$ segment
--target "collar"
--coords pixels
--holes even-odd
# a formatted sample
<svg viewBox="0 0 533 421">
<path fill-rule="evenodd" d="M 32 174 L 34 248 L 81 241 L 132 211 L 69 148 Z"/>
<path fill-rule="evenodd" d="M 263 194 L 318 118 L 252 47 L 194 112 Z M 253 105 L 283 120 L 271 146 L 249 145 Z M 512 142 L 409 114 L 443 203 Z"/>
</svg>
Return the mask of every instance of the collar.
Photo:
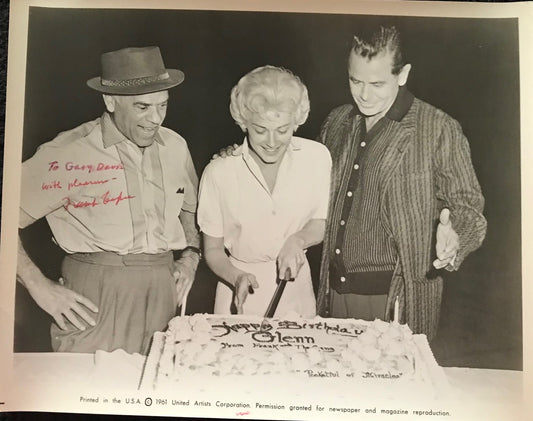
<svg viewBox="0 0 533 421">
<path fill-rule="evenodd" d="M 103 143 L 105 148 L 112 146 L 124 141 L 127 142 L 134 143 L 126 137 L 119 131 L 108 112 L 105 112 L 101 118 L 101 123 L 102 137 Z M 165 144 L 158 131 L 154 137 L 154 140 L 163 146 L 166 145 Z"/>
<path fill-rule="evenodd" d="M 405 85 L 401 86 L 394 102 L 387 112 L 386 117 L 392 120 L 399 122 L 403 119 L 411 107 L 414 100 L 414 95 L 408 91 Z"/>
<path fill-rule="evenodd" d="M 411 107 L 414 100 L 414 95 L 404 86 L 400 87 L 395 100 L 385 115 L 388 119 L 393 120 L 399 122 L 403 119 Z M 354 108 L 356 114 L 362 115 L 356 104 Z"/>
</svg>

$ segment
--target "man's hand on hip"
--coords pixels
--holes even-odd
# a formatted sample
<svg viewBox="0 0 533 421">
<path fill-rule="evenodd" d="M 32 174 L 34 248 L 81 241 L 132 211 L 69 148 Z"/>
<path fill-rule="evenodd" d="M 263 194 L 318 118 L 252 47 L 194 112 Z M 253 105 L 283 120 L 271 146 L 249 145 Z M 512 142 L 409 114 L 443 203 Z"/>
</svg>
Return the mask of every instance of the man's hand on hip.
<svg viewBox="0 0 533 421">
<path fill-rule="evenodd" d="M 97 306 L 85 297 L 67 288 L 62 285 L 45 278 L 45 281 L 41 283 L 37 287 L 29 289 L 30 294 L 35 301 L 41 308 L 52 316 L 59 327 L 64 330 L 67 328 L 65 318 L 73 324 L 78 330 L 86 330 L 83 321 L 94 327 L 97 324 L 84 308 L 85 307 L 94 312 L 98 312 Z"/>
<path fill-rule="evenodd" d="M 443 208 L 440 214 L 439 223 L 437 227 L 436 240 L 436 247 L 437 259 L 433 260 L 433 264 L 436 269 L 447 268 L 453 269 L 453 265 L 459 248 L 459 238 L 452 226 L 450 219 L 450 212 L 448 208 Z"/>
</svg>

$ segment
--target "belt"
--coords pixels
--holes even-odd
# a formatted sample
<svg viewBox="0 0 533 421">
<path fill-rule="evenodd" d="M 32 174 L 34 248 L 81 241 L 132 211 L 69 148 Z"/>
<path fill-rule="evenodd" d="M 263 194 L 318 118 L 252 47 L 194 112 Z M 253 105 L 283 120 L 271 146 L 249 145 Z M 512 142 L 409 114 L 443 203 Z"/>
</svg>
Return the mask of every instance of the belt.
<svg viewBox="0 0 533 421">
<path fill-rule="evenodd" d="M 171 250 L 163 253 L 153 254 L 139 253 L 141 254 L 129 254 L 121 255 L 111 252 L 78 253 L 76 253 L 67 255 L 66 257 L 78 261 L 91 264 L 114 266 L 140 266 L 163 265 L 170 264 L 173 260 L 173 254 Z"/>
</svg>

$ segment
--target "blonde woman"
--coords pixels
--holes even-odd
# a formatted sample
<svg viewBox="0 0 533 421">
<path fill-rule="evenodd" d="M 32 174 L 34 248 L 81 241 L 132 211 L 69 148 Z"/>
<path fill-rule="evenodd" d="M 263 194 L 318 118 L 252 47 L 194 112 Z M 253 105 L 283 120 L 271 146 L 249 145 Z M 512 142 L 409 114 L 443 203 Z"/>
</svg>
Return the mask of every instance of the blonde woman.
<svg viewBox="0 0 533 421">
<path fill-rule="evenodd" d="M 263 66 L 245 75 L 232 90 L 230 110 L 234 119 L 246 135 L 242 145 L 230 156 L 212 161 L 206 168 L 202 177 L 199 196 L 198 221 L 203 234 L 205 259 L 208 265 L 222 280 L 217 287 L 214 313 L 227 314 L 232 312 L 263 315 L 276 288 L 276 281 L 290 276 L 293 282 L 288 282 L 275 314 L 281 316 L 292 311 L 309 318 L 317 313 L 309 266 L 305 252 L 308 247 L 320 243 L 323 239 L 328 206 L 331 160 L 328 150 L 318 142 L 294 136 L 294 132 L 307 118 L 310 106 L 307 89 L 300 79 L 287 70 L 271 66 Z"/>
</svg>

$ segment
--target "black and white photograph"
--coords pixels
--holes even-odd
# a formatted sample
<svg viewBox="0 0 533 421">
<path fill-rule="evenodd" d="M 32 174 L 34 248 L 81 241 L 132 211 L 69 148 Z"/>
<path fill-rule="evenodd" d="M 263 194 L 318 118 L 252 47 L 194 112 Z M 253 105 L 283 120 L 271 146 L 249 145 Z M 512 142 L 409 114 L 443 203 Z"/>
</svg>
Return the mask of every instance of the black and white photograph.
<svg viewBox="0 0 533 421">
<path fill-rule="evenodd" d="M 317 6 L 300 1 L 268 4 L 160 2 L 72 2 L 55 5 L 29 0 L 11 7 L 12 18 L 25 24 L 10 32 L 1 251 L 2 341 L 6 342 L 1 370 L 8 373 L 10 387 L 0 388 L 0 411 L 35 411 L 253 419 L 444 419 L 527 420 L 523 393 L 527 367 L 527 255 L 524 232 L 528 163 L 524 135 L 531 132 L 523 106 L 528 92 L 523 80 L 531 60 L 524 42 L 531 29 L 531 4 L 500 7 L 418 2 L 334 2 Z"/>
</svg>

